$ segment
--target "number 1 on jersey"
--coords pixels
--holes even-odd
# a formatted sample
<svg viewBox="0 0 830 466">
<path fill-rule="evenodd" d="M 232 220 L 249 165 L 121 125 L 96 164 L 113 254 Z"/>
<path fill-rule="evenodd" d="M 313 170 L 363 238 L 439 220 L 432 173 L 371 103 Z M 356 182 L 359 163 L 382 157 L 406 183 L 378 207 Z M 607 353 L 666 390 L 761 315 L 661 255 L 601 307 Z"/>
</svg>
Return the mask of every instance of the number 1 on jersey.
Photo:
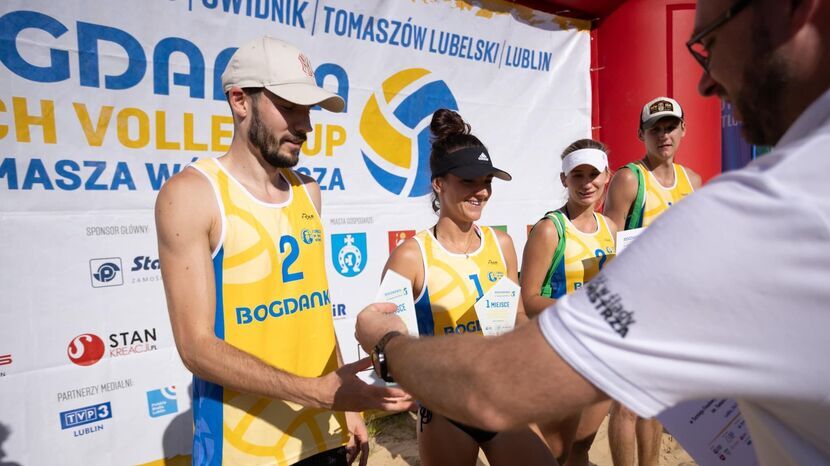
<svg viewBox="0 0 830 466">
<path fill-rule="evenodd" d="M 483 290 L 477 274 L 472 274 L 467 277 L 474 283 L 477 291 L 477 300 L 480 299 L 483 295 Z"/>
</svg>

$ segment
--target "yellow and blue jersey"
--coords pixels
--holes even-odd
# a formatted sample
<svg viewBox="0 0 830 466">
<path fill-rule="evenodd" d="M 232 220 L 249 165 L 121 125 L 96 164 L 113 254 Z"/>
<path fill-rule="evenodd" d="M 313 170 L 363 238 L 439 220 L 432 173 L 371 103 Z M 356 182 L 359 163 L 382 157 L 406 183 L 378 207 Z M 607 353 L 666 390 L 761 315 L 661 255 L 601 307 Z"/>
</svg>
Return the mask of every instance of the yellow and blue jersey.
<svg viewBox="0 0 830 466">
<path fill-rule="evenodd" d="M 477 250 L 469 254 L 450 253 L 441 245 L 430 230 L 421 231 L 414 237 L 420 247 L 425 276 L 423 288 L 415 303 L 419 331 L 420 335 L 440 335 L 456 333 L 481 332 L 474 305 L 495 283 L 507 273 L 506 263 L 497 237 L 493 228 L 475 226 L 481 238 L 481 244 Z"/>
<path fill-rule="evenodd" d="M 673 164 L 675 177 L 675 182 L 673 186 L 669 187 L 663 187 L 650 171 L 645 166 L 640 160 L 637 164 L 643 172 L 644 176 L 645 190 L 645 203 L 642 221 L 642 227 L 645 227 L 652 223 L 657 217 L 669 208 L 669 207 L 694 191 L 690 180 L 684 168 L 678 164 Z"/>
<path fill-rule="evenodd" d="M 304 377 L 318 377 L 337 369 L 336 345 L 327 280 L 323 266 L 325 258 L 322 223 L 316 208 L 298 175 L 289 169 L 280 169 L 279 174 L 290 186 L 289 199 L 281 204 L 269 204 L 256 199 L 214 159 L 203 159 L 191 165 L 210 180 L 219 203 L 222 220 L 221 238 L 213 256 L 216 296 L 214 331 L 217 337 L 281 370 Z M 193 464 L 287 465 L 348 443 L 348 432 L 343 413 L 307 408 L 291 402 L 237 392 L 194 376 L 193 395 L 194 425 Z"/>
<path fill-rule="evenodd" d="M 585 233 L 581 231 L 564 215 L 559 216 L 564 220 L 565 247 L 563 258 L 549 275 L 550 297 L 557 299 L 576 290 L 599 273 L 603 266 L 615 257 L 615 242 L 604 216 L 600 214 L 594 213 L 597 225 L 596 231 L 592 233 Z"/>
</svg>

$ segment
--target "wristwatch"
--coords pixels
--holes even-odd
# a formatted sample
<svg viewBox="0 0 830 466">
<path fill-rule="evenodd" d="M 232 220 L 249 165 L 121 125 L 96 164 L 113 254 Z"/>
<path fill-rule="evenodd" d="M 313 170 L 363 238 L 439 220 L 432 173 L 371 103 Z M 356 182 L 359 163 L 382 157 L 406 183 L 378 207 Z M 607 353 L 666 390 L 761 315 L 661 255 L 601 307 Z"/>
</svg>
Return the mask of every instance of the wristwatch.
<svg viewBox="0 0 830 466">
<path fill-rule="evenodd" d="M 383 336 L 378 342 L 374 348 L 371 355 L 372 362 L 375 374 L 383 380 L 387 382 L 394 382 L 393 378 L 389 372 L 385 352 L 384 352 L 386 344 L 393 338 L 402 335 L 399 331 L 390 331 Z"/>
</svg>

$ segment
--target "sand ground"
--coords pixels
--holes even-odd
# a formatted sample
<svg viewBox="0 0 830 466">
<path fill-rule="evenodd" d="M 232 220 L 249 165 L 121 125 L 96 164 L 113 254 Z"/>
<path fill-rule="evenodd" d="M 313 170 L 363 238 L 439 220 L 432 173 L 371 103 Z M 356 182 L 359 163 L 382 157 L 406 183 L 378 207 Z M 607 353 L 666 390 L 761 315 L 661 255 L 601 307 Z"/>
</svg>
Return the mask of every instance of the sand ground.
<svg viewBox="0 0 830 466">
<path fill-rule="evenodd" d="M 416 419 L 414 413 L 402 413 L 370 421 L 369 428 L 371 437 L 369 462 L 369 466 L 387 466 L 420 465 L 417 444 L 415 435 Z M 664 432 L 660 460 L 660 466 L 695 466 L 696 464 L 692 459 L 682 448 L 673 437 Z M 612 466 L 611 457 L 607 436 L 607 417 L 599 430 L 589 454 L 590 461 L 597 466 Z M 480 454 L 478 465 L 489 465 L 484 457 Z"/>
</svg>

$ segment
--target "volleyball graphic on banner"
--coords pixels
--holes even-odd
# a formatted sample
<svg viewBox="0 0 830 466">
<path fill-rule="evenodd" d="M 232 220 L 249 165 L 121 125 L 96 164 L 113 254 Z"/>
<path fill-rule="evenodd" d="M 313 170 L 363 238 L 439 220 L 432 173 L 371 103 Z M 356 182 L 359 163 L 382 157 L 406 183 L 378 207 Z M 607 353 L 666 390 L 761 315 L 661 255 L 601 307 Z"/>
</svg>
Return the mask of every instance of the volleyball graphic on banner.
<svg viewBox="0 0 830 466">
<path fill-rule="evenodd" d="M 387 191 L 402 197 L 419 197 L 431 193 L 429 164 L 430 144 L 429 122 L 434 111 L 443 108 L 458 110 L 456 100 L 446 83 L 427 70 L 419 67 L 399 71 L 382 82 L 381 90 L 372 94 L 366 104 L 361 115 L 359 127 L 364 146 L 361 152 L 367 168 L 374 179 Z"/>
</svg>

